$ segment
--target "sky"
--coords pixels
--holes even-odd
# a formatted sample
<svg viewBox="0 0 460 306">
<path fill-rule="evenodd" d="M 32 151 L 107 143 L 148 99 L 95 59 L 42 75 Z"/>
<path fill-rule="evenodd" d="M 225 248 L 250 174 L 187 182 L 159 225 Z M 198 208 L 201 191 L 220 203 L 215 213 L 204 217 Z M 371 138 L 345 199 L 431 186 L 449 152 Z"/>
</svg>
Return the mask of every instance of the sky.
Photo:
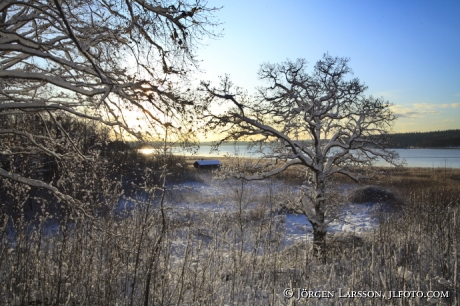
<svg viewBox="0 0 460 306">
<path fill-rule="evenodd" d="M 398 118 L 391 132 L 418 132 L 453 129 L 460 129 L 460 0 L 429 1 L 421 0 L 416 1 L 344 0 L 333 1 L 323 0 L 284 1 L 258 0 L 208 0 L 208 7 L 223 7 L 216 15 L 222 24 L 216 31 L 222 30 L 222 38 L 206 40 L 197 53 L 203 73 L 198 78 L 218 83 L 218 76 L 229 74 L 233 83 L 253 93 L 256 87 L 263 85 L 257 78 L 258 67 L 264 63 L 280 63 L 288 59 L 304 58 L 308 61 L 310 69 L 326 52 L 333 56 L 348 57 L 353 74 L 369 87 L 365 94 L 384 98 L 393 104 L 392 108 Z"/>
</svg>

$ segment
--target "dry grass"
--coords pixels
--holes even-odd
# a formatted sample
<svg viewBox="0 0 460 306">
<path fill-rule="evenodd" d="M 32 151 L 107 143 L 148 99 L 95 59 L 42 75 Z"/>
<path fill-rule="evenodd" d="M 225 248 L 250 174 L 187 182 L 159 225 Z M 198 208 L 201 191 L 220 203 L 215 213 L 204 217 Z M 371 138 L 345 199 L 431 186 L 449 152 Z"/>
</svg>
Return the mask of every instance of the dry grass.
<svg viewBox="0 0 460 306">
<path fill-rule="evenodd" d="M 416 305 L 416 299 L 399 299 L 392 301 L 377 299 L 285 299 L 282 294 L 284 288 L 307 288 L 311 290 L 365 290 L 384 291 L 393 290 L 438 291 L 449 292 L 449 297 L 430 302 L 424 297 L 417 304 L 460 305 L 460 279 L 458 270 L 460 246 L 460 215 L 459 169 L 422 169 L 418 168 L 390 169 L 380 168 L 375 179 L 366 183 L 399 192 L 405 204 L 397 215 L 382 214 L 380 226 L 373 231 L 362 235 L 334 235 L 329 237 L 327 264 L 318 264 L 309 251 L 310 245 L 307 240 L 283 249 L 282 216 L 273 213 L 286 195 L 273 188 L 266 194 L 256 197 L 243 184 L 236 191 L 214 201 L 231 201 L 233 209 L 219 213 L 201 212 L 195 213 L 174 208 L 174 200 L 185 200 L 173 192 L 167 195 L 167 233 L 161 242 L 159 254 L 152 252 L 160 232 L 161 214 L 157 204 L 157 194 L 151 194 L 152 202 L 141 200 L 121 218 L 116 208 L 108 215 L 90 220 L 83 218 L 66 223 L 62 220 L 54 232 L 46 228 L 50 216 L 42 216 L 34 223 L 27 223 L 23 218 L 13 225 L 7 218 L 0 219 L 0 304 L 5 305 L 119 305 L 142 305 L 148 292 L 147 305 L 393 305 Z M 301 179 L 294 168 L 279 178 L 294 183 Z M 19 211 L 24 204 L 19 197 L 15 204 Z M 211 173 L 199 172 L 207 180 Z M 153 275 L 152 283 L 146 281 L 148 275 Z M 191 202 L 202 201 L 198 195 Z M 258 205 L 249 206 L 254 200 Z"/>
</svg>

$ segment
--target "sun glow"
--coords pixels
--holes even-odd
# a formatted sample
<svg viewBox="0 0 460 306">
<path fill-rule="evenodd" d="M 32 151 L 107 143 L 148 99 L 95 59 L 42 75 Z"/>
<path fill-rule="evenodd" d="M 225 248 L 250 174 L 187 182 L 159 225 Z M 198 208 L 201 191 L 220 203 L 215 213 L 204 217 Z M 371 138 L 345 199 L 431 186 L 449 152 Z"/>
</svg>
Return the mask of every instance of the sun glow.
<svg viewBox="0 0 460 306">
<path fill-rule="evenodd" d="M 141 148 L 143 149 L 139 149 L 138 152 L 144 155 L 150 155 L 154 153 L 155 151 L 155 149 L 149 148 Z"/>
</svg>

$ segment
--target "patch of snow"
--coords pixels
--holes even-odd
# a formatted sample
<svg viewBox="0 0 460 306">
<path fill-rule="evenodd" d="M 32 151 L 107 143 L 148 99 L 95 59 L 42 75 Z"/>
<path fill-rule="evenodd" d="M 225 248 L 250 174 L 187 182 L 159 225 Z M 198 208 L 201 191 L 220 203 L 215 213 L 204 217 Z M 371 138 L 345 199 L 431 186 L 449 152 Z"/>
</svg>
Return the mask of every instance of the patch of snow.
<svg viewBox="0 0 460 306">
<path fill-rule="evenodd" d="M 175 191 L 184 193 L 183 200 L 175 203 L 174 208 L 176 212 L 194 214 L 230 212 L 237 209 L 234 203 L 238 191 L 242 184 L 238 181 L 226 181 L 212 180 L 207 183 L 195 182 L 188 182 L 175 186 Z M 376 203 L 372 203 L 358 204 L 352 203 L 345 206 L 341 217 L 339 220 L 331 222 L 328 227 L 328 232 L 335 233 L 345 232 L 358 233 L 371 230 L 378 225 L 378 220 L 376 212 L 382 207 Z M 313 233 L 313 229 L 311 224 L 304 215 L 297 214 L 275 215 L 275 222 L 281 222 L 284 229 L 285 240 L 283 245 L 288 246 L 293 244 L 297 241 L 305 241 L 306 238 L 312 241 Z M 273 192 L 283 189 L 293 191 L 298 190 L 298 187 L 288 185 L 280 181 L 250 181 L 244 183 L 244 194 L 254 197 L 261 196 L 269 193 L 271 188 Z M 190 201 L 186 200 L 193 194 L 198 195 L 202 202 Z M 340 186 L 344 191 L 348 191 L 351 186 Z"/>
<path fill-rule="evenodd" d="M 306 238 L 312 241 L 312 225 L 307 219 L 305 215 L 295 214 L 287 214 L 284 224 L 285 234 L 285 241 L 284 245 L 287 246 L 294 244 L 297 241 L 305 241 Z"/>
<path fill-rule="evenodd" d="M 343 216 L 340 221 L 336 221 L 332 222 L 329 226 L 329 232 L 355 232 L 368 231 L 373 229 L 378 225 L 378 221 L 375 212 L 376 208 L 381 205 L 375 204 L 370 204 L 350 204 L 346 206 L 343 212 Z"/>
</svg>

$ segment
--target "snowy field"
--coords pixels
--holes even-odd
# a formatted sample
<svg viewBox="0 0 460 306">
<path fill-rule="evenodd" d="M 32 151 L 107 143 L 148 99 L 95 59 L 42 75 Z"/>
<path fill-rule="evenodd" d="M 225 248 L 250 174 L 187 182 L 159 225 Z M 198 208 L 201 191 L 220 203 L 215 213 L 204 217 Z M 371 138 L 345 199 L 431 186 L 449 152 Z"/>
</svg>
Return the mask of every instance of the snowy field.
<svg viewBox="0 0 460 306">
<path fill-rule="evenodd" d="M 214 216 L 224 213 L 238 212 L 241 207 L 243 213 L 249 214 L 251 210 L 258 208 L 267 211 L 274 210 L 267 203 L 267 197 L 277 197 L 278 201 L 283 201 L 283 197 L 291 197 L 296 194 L 297 187 L 278 180 L 267 181 L 233 182 L 217 180 L 207 177 L 200 182 L 189 182 L 176 185 L 169 189 L 170 209 L 177 216 Z M 340 216 L 329 224 L 328 233 L 352 233 L 357 234 L 374 229 L 378 222 L 378 213 L 382 205 L 378 203 L 366 203 L 362 204 L 348 203 L 341 210 Z M 284 246 L 288 246 L 300 241 L 305 241 L 306 236 L 311 241 L 313 230 L 311 224 L 304 215 L 280 211 L 272 214 L 273 221 L 280 224 L 284 232 Z M 341 189 L 347 192 L 350 188 L 345 187 Z"/>
</svg>

